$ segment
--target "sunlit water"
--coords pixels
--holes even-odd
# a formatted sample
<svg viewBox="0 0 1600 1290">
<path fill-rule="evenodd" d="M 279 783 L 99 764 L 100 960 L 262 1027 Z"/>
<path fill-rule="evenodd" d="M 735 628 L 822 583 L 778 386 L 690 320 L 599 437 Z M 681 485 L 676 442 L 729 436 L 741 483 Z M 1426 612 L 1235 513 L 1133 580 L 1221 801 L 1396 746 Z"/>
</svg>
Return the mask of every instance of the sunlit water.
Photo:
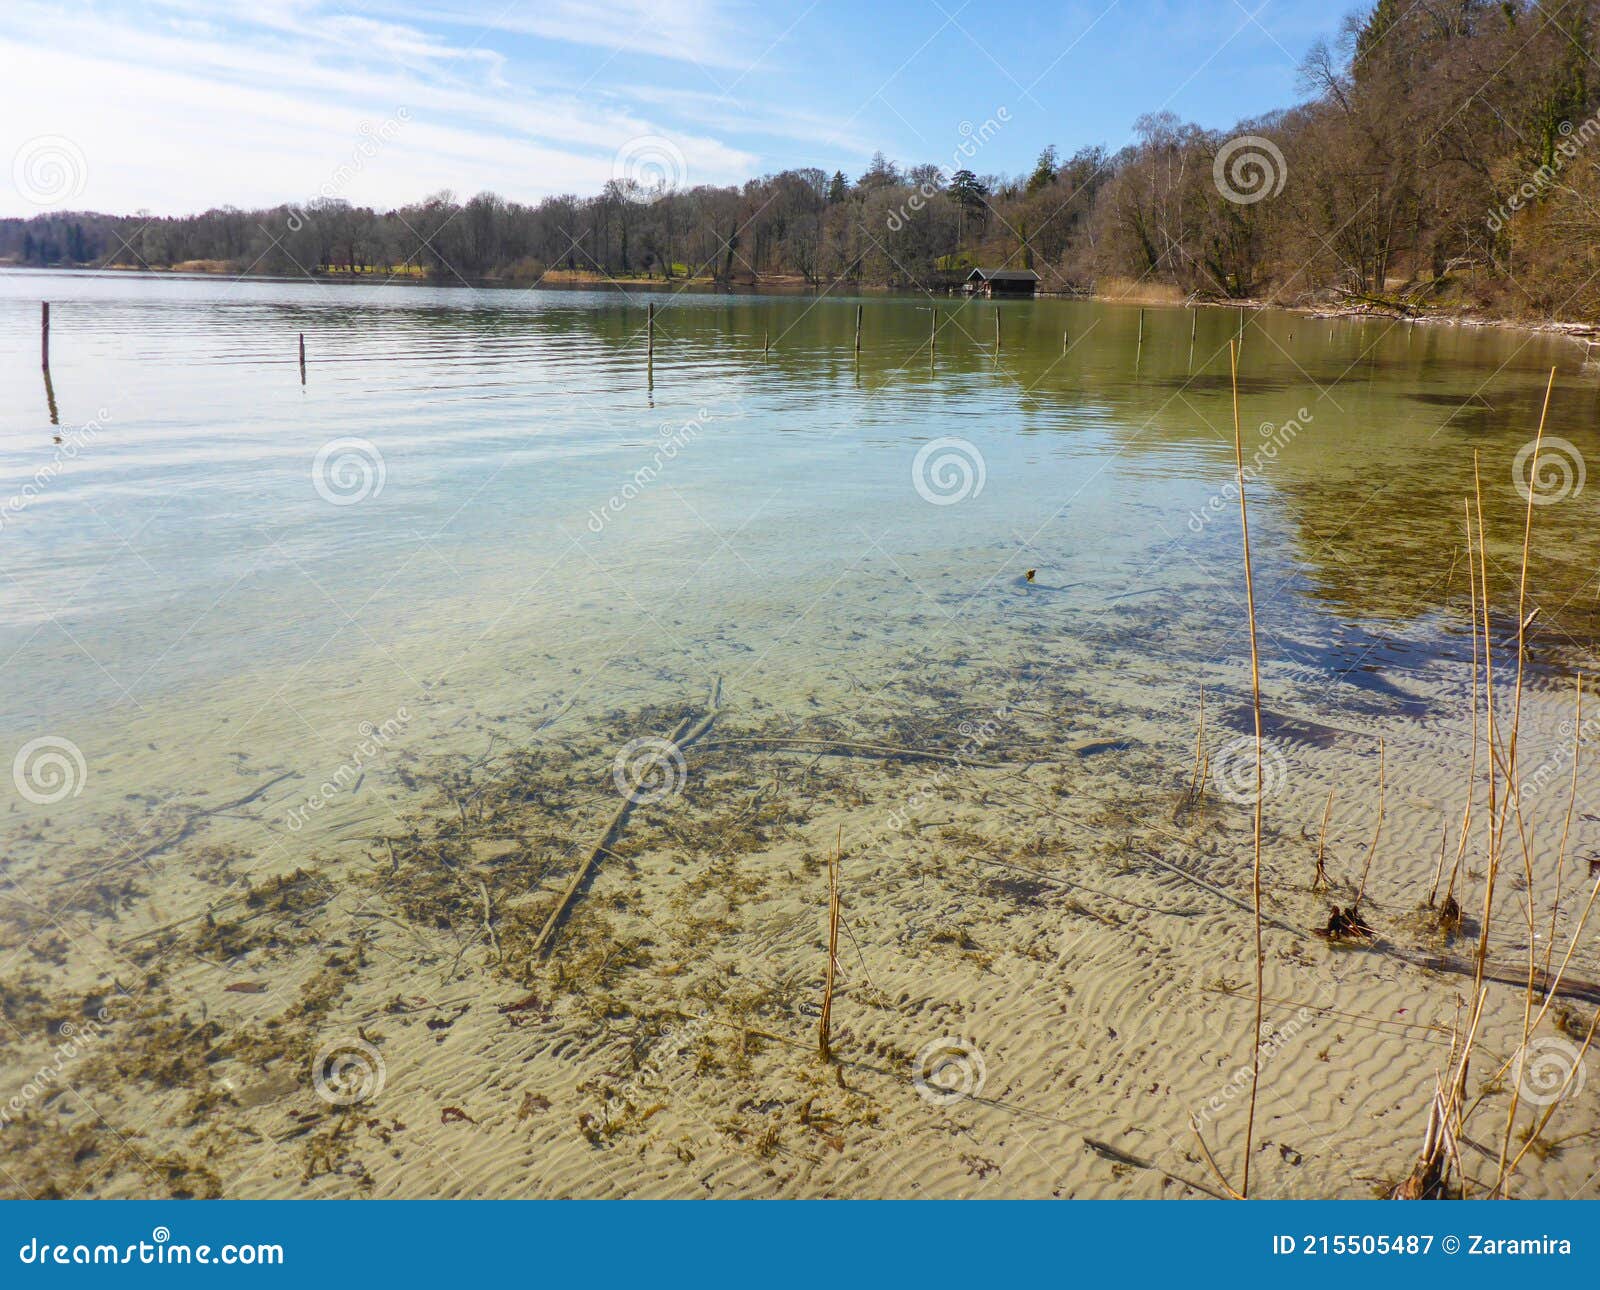
<svg viewBox="0 0 1600 1290">
<path fill-rule="evenodd" d="M 1323 946 L 1310 932 L 1359 889 L 1389 951 L 1461 953 L 1483 899 L 1490 774 L 1469 614 L 1464 501 L 1481 493 L 1499 719 L 1519 713 L 1517 831 L 1533 840 L 1491 919 L 1490 964 L 1515 987 L 1529 930 L 1518 912 L 1531 874 L 1537 947 L 1581 924 L 1580 859 L 1597 850 L 1592 746 L 1574 775 L 1571 673 L 1594 666 L 1596 375 L 1574 343 L 1532 333 L 1260 313 L 1028 302 L 507 291 L 14 272 L 0 276 L 0 976 L 9 1194 L 704 1195 L 713 1175 L 733 1194 L 970 1194 L 974 1148 L 1004 1162 L 1010 1194 L 1158 1194 L 1153 1170 L 1108 1179 L 1083 1130 L 1190 1171 L 1191 1123 L 1247 1049 L 1239 985 L 1254 973 L 1247 898 L 1262 873 L 1266 995 L 1334 1009 L 1274 1058 L 1263 1127 L 1284 1150 L 1261 1152 L 1264 1195 L 1361 1195 L 1404 1175 L 1467 978 Z M 848 873 L 840 1045 L 873 1054 L 870 1110 L 807 1176 L 726 1145 L 805 1120 L 820 1086 L 813 1048 L 829 849 Z M 650 1020 L 702 1013 L 798 1038 L 752 1057 L 739 1028 L 701 1065 L 602 1152 L 588 1134 Z M 970 1029 L 993 1074 L 980 1105 L 1002 1127 L 952 1133 L 915 1090 L 909 1057 Z M 1253 854 L 1254 726 L 1228 346 L 1242 334 L 1239 401 L 1266 720 L 1263 851 Z M 1531 441 L 1554 366 L 1525 601 L 1530 666 L 1524 704 L 1510 701 Z M 383 1117 L 330 1115 L 324 1055 L 375 1054 Z M 1473 826 L 1447 882 L 1470 913 L 1456 942 L 1423 912 L 1463 821 Z M 1500 1058 L 1521 1040 L 1522 991 L 1496 989 L 1479 1041 Z M 1593 1185 L 1578 1147 L 1539 1166 L 1534 1194 L 1569 1195 Z M 39 301 L 53 303 L 50 378 L 39 368 Z M 1328 898 L 1308 882 L 1327 813 Z M 1600 980 L 1588 940 L 1571 955 L 1572 976 Z M 681 1036 L 648 1058 L 691 1061 Z M 1008 1140 L 1021 1107 L 1034 1149 Z"/>
<path fill-rule="evenodd" d="M 1256 582 L 1268 679 L 1327 712 L 1397 719 L 1424 706 L 1440 667 L 1468 659 L 1462 508 L 1478 453 L 1496 603 L 1509 615 L 1524 503 L 1513 481 L 1517 454 L 1534 434 L 1549 368 L 1561 369 L 1546 429 L 1572 469 L 1595 453 L 1595 379 L 1570 341 L 1516 332 L 1211 309 L 1153 309 L 1139 309 L 1087 303 L 518 291 L 10 272 L 0 275 L 0 505 L 0 748 L 6 767 L 37 739 L 67 742 L 66 788 L 2 779 L 10 828 L 49 813 L 54 824 L 173 797 L 224 801 L 280 772 L 313 784 L 353 758 L 371 728 L 384 729 L 384 755 L 483 749 L 485 731 L 516 744 L 550 723 L 701 693 L 712 676 L 745 712 L 803 711 L 835 682 L 860 720 L 908 674 L 959 690 L 967 663 L 1026 657 L 1032 641 L 1071 639 L 1086 669 L 1075 685 L 1239 681 L 1246 653 L 1227 345 L 1243 325 L 1240 389 Z M 1541 665 L 1585 661 L 1594 637 L 1595 488 L 1537 509 L 1535 650 Z M 39 301 L 53 302 L 50 389 L 39 371 Z M 653 365 L 646 360 L 645 301 L 659 306 Z M 856 304 L 865 304 L 860 356 L 854 353 Z"/>
</svg>

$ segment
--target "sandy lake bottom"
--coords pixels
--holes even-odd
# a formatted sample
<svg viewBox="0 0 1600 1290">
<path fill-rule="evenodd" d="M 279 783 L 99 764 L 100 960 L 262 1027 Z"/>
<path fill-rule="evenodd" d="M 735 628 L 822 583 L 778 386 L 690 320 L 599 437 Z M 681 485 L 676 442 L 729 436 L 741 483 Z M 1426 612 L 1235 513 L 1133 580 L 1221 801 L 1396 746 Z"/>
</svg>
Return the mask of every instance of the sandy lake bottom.
<svg viewBox="0 0 1600 1290">
<path fill-rule="evenodd" d="M 1471 622 L 1463 502 L 1481 479 L 1498 721 L 1511 713 L 1524 498 L 1516 474 L 1557 368 L 1546 432 L 1558 501 L 1535 507 L 1517 773 L 1527 849 L 1500 877 L 1462 1163 L 1479 1185 L 1495 1177 L 1512 1090 L 1521 1104 L 1509 1147 L 1557 1104 L 1509 1187 L 1518 1196 L 1600 1195 L 1600 1057 L 1584 1047 L 1600 990 L 1555 998 L 1523 1044 L 1528 954 L 1600 983 L 1600 919 L 1581 925 L 1600 841 L 1591 709 L 1596 613 L 1595 372 L 1558 338 L 1265 313 L 1246 318 L 1240 387 L 1266 725 L 1262 863 L 1265 1015 L 1254 1138 L 1244 1141 L 1256 989 L 1251 900 L 1254 731 L 1227 354 L 1233 311 L 1148 310 L 1079 303 L 868 299 L 862 359 L 853 356 L 855 301 L 682 295 L 662 305 L 653 371 L 644 364 L 643 297 L 18 273 L 0 274 L 0 659 L 0 1098 L 4 1195 L 1204 1197 L 1221 1191 L 1193 1126 L 1234 1183 L 1248 1151 L 1253 1195 L 1373 1197 L 1410 1172 L 1453 1040 L 1469 1015 L 1484 894 L 1489 762 Z M 830 1062 L 818 1055 L 833 857 L 842 895 Z M 1339 945 L 1315 934 L 1367 873 L 1368 942 Z M 51 386 L 39 382 L 36 302 L 54 301 Z M 1465 914 L 1440 928 L 1441 868 Z M 1311 889 L 1319 849 L 1333 889 Z"/>
</svg>

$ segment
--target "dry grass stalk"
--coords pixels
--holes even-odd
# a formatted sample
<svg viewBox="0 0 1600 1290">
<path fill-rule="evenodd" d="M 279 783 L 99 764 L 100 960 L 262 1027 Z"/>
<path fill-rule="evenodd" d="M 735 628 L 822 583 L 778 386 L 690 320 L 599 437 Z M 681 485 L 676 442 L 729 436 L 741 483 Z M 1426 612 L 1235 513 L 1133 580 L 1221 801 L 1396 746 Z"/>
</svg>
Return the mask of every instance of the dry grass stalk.
<svg viewBox="0 0 1600 1290">
<path fill-rule="evenodd" d="M 1496 845 L 1495 818 L 1497 812 L 1496 741 L 1492 640 L 1487 579 L 1481 479 L 1478 454 L 1474 451 L 1474 486 L 1478 541 L 1480 602 L 1483 637 L 1484 689 L 1486 725 L 1486 741 L 1489 753 L 1487 768 L 1488 816 L 1486 823 L 1488 857 L 1483 910 L 1476 960 L 1474 989 L 1481 987 L 1488 948 L 1488 937 L 1498 870 L 1498 850 Z"/>
<path fill-rule="evenodd" d="M 1249 631 L 1252 683 L 1252 703 L 1255 737 L 1255 785 L 1253 823 L 1252 904 L 1253 916 L 1256 1001 L 1251 1048 L 1251 1082 L 1244 1142 L 1242 1182 L 1239 1191 L 1240 1198 L 1248 1198 L 1254 1124 L 1259 1090 L 1261 1035 L 1264 1005 L 1264 958 L 1261 907 L 1261 870 L 1263 823 L 1263 731 L 1260 688 L 1260 670 L 1249 537 L 1238 388 L 1239 342 L 1230 345 L 1230 365 L 1236 457 L 1236 476 L 1240 505 L 1242 546 Z"/>
<path fill-rule="evenodd" d="M 1187 799 L 1192 803 L 1203 799 L 1207 761 L 1204 742 L 1205 725 L 1204 686 L 1200 686 L 1199 695 L 1199 708 L 1194 768 Z"/>
<path fill-rule="evenodd" d="M 842 855 L 842 824 L 836 842 L 836 849 L 828 864 L 829 888 L 829 915 L 828 952 L 825 976 L 824 995 L 819 1026 L 819 1053 L 824 1061 L 831 1061 L 831 1013 L 835 986 L 840 918 L 840 866 Z"/>
<path fill-rule="evenodd" d="M 1335 788 L 1330 786 L 1325 805 L 1320 828 L 1315 870 L 1311 886 L 1314 892 L 1327 891 L 1329 884 L 1325 863 L 1325 848 L 1327 831 Z"/>
<path fill-rule="evenodd" d="M 1436 897 L 1438 885 L 1443 876 L 1443 867 L 1447 849 L 1448 837 L 1448 823 L 1441 823 L 1441 837 L 1438 860 L 1436 864 L 1436 869 L 1427 904 L 1429 908 L 1433 907 Z"/>
<path fill-rule="evenodd" d="M 1455 886 L 1468 841 L 1476 782 L 1479 742 L 1478 694 L 1479 640 L 1477 631 L 1478 611 L 1478 584 L 1473 562 L 1472 511 L 1470 501 L 1464 498 L 1467 550 L 1467 567 L 1469 578 L 1469 597 L 1472 623 L 1473 661 L 1471 680 L 1471 704 L 1472 740 L 1466 796 L 1458 845 L 1441 913 L 1441 926 L 1448 930 L 1460 923 L 1460 908 L 1455 896 Z M 1430 907 L 1434 898 L 1430 895 Z"/>
<path fill-rule="evenodd" d="M 1386 776 L 1386 751 L 1384 739 L 1379 739 L 1380 766 L 1379 789 L 1376 821 L 1374 835 L 1368 851 L 1362 877 L 1351 913 L 1358 918 L 1373 860 L 1378 848 L 1385 816 Z"/>
<path fill-rule="evenodd" d="M 1203 1157 L 1206 1164 L 1229 1199 L 1240 1200 L 1245 1199 L 1244 1195 L 1232 1187 L 1216 1162 L 1204 1138 L 1198 1119 L 1191 1114 L 1190 1119 L 1190 1126 L 1195 1135 Z"/>
<path fill-rule="evenodd" d="M 1540 452 L 1556 371 L 1551 369 L 1530 462 L 1518 588 L 1517 635 L 1517 654 L 1512 719 L 1506 747 L 1506 799 L 1500 831 L 1503 845 L 1504 830 L 1514 810 L 1523 860 L 1526 903 L 1528 971 L 1524 1005 L 1520 1051 L 1526 1051 L 1530 1035 L 1537 976 L 1537 950 L 1535 928 L 1535 898 L 1532 856 L 1521 807 L 1517 770 L 1518 743 L 1526 661 L 1526 630 L 1531 618 L 1527 611 L 1526 600 L 1532 526 Z M 1521 1081 L 1513 1081 L 1493 1194 L 1504 1194 L 1512 1135 L 1520 1103 Z"/>
<path fill-rule="evenodd" d="M 1554 948 L 1570 829 L 1576 801 L 1582 730 L 1582 672 L 1575 676 L 1572 763 L 1569 797 L 1559 844 L 1546 957 L 1544 967 L 1546 977 L 1548 977 Z"/>
<path fill-rule="evenodd" d="M 1538 903 L 1534 886 L 1533 851 L 1518 784 L 1518 749 L 1527 655 L 1527 629 L 1537 612 L 1529 613 L 1527 599 L 1534 498 L 1529 486 L 1518 580 L 1516 671 L 1509 726 L 1499 729 L 1493 684 L 1493 650 L 1480 467 L 1474 454 L 1474 498 L 1467 504 L 1469 575 L 1473 605 L 1473 759 L 1456 860 L 1445 900 L 1451 904 L 1470 826 L 1478 741 L 1477 712 L 1477 672 L 1481 629 L 1486 727 L 1488 810 L 1485 829 L 1487 850 L 1483 914 L 1473 966 L 1476 1002 L 1453 1079 L 1436 1094 L 1422 1160 L 1394 1195 L 1449 1195 L 1448 1178 L 1452 1165 L 1461 1180 L 1459 1195 L 1472 1189 L 1453 1152 L 1471 1114 L 1494 1095 L 1563 990 L 1566 973 L 1600 893 L 1600 877 L 1593 885 L 1559 966 L 1552 972 L 1572 814 L 1575 808 L 1581 740 L 1582 676 L 1575 679 L 1573 765 L 1569 783 L 1569 800 L 1559 839 L 1547 946 L 1540 964 L 1536 935 Z M 1528 963 L 1523 985 L 1521 1042 L 1469 1106 L 1466 1097 L 1468 1074 L 1487 997 L 1486 979 L 1507 980 L 1506 974 L 1487 970 L 1496 890 L 1511 828 L 1522 852 Z M 1523 1135 L 1523 1143 L 1513 1154 L 1512 1143 L 1522 1096 L 1522 1079 L 1512 1080 L 1493 1182 L 1487 1189 L 1490 1197 L 1505 1197 L 1524 1156 L 1536 1146 L 1591 1048 L 1599 1016 L 1589 1025 L 1572 1071 Z M 1536 481 L 1555 373 L 1551 371 L 1531 456 L 1530 478 Z M 1476 523 L 1477 562 L 1472 568 L 1473 519 Z"/>
<path fill-rule="evenodd" d="M 1456 1067 L 1447 1086 L 1437 1082 L 1422 1150 L 1412 1172 L 1390 1192 L 1391 1199 L 1442 1199 L 1461 1194 L 1466 1184 L 1466 1175 L 1461 1163 L 1458 1142 L 1464 1117 L 1462 1109 L 1469 1056 L 1484 1009 L 1487 990 L 1478 991 L 1458 1061 L 1455 1039 L 1452 1039 L 1451 1060 Z M 1453 1190 L 1450 1180 L 1452 1168 L 1459 1182 Z"/>
</svg>

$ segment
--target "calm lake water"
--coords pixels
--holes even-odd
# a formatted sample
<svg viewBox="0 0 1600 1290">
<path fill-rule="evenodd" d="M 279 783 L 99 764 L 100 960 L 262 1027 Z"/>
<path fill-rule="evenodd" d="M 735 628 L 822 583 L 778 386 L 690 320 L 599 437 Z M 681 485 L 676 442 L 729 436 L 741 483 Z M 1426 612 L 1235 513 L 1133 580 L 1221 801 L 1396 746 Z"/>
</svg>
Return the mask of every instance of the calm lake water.
<svg viewBox="0 0 1600 1290">
<path fill-rule="evenodd" d="M 1226 343 L 1241 326 L 1234 310 L 1146 309 L 1116 307 L 1092 303 L 499 291 L 20 272 L 0 273 L 0 576 L 0 749 L 8 766 L 36 739 L 67 740 L 70 796 L 44 806 L 6 781 L 8 831 L 51 812 L 54 826 L 178 796 L 224 802 L 277 773 L 326 777 L 376 728 L 388 755 L 478 750 L 605 714 L 702 694 L 710 676 L 748 713 L 797 712 L 834 700 L 862 718 L 899 684 L 930 681 L 961 693 L 966 669 L 1000 661 L 1016 676 L 1043 642 L 1073 641 L 1079 687 L 1239 687 L 1246 655 Z M 1534 434 L 1549 368 L 1560 369 L 1546 432 L 1567 468 L 1595 455 L 1596 376 L 1570 341 L 1506 331 L 1261 313 L 1245 317 L 1240 386 L 1266 682 L 1306 709 L 1387 721 L 1461 694 L 1469 658 L 1461 513 L 1478 453 L 1499 608 L 1509 613 L 1523 505 L 1513 481 L 1517 454 Z M 1535 648 L 1543 666 L 1588 662 L 1596 629 L 1594 487 L 1537 510 Z M 37 314 L 52 301 L 52 390 L 40 378 Z M 645 301 L 659 305 L 653 368 L 646 366 Z M 866 307 L 860 358 L 852 352 L 856 304 Z M 1174 698 L 1174 747 L 1191 714 Z M 356 808 L 316 824 L 370 820 Z"/>
</svg>

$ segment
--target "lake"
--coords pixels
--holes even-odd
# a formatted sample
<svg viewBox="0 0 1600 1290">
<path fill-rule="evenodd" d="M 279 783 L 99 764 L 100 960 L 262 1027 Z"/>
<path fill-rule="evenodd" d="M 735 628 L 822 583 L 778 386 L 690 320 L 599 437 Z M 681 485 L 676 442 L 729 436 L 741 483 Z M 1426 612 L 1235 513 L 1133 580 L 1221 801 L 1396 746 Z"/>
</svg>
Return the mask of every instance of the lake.
<svg viewBox="0 0 1600 1290">
<path fill-rule="evenodd" d="M 699 1194 L 671 1162 L 597 1166 L 595 1134 L 652 1137 L 635 1092 L 593 1094 L 616 1024 L 648 998 L 702 1001 L 767 1030 L 810 1027 L 826 857 L 840 846 L 858 909 L 845 1014 L 873 992 L 884 1055 L 977 1030 L 992 1093 L 1081 1127 L 1130 1117 L 1120 1102 L 1081 1108 L 1028 1037 L 1090 1000 L 1079 1060 L 1169 1086 L 1197 1053 L 1235 1054 L 1247 1007 L 1194 993 L 1204 980 L 1247 980 L 1237 910 L 1162 870 L 1127 874 L 1131 858 L 1180 843 L 1207 884 L 1248 893 L 1248 812 L 1239 806 L 1250 687 L 1228 345 L 1241 339 L 1238 386 L 1268 735 L 1270 866 L 1286 890 L 1276 915 L 1305 926 L 1322 918 L 1302 879 L 1331 786 L 1336 874 L 1351 883 L 1370 852 L 1383 738 L 1389 815 L 1371 890 L 1397 921 L 1436 883 L 1444 829 L 1452 856 L 1477 723 L 1463 503 L 1480 474 L 1496 666 L 1512 667 L 1528 455 L 1553 367 L 1532 549 L 1525 765 L 1569 775 L 1573 674 L 1594 669 L 1598 493 L 1581 478 L 1596 449 L 1596 370 L 1561 336 L 1369 318 L 1067 301 L 519 290 L 11 271 L 0 273 L 0 717 L 11 990 L 53 977 L 87 994 L 157 988 L 248 1028 L 298 998 L 294 1041 L 238 1040 L 231 1071 L 185 1070 L 211 1115 L 260 1120 L 310 1092 L 273 1074 L 373 1025 L 389 995 L 470 1002 L 477 1040 L 408 1028 L 381 1049 L 390 1093 L 431 1125 L 404 1172 L 307 1162 L 305 1176 L 340 1194 Z M 748 1173 L 761 1127 L 727 1138 L 710 1106 L 682 1112 L 681 1133 L 721 1142 L 719 1192 L 911 1194 L 877 1156 L 915 1161 L 930 1195 L 988 1184 L 924 1139 L 915 1096 L 904 1123 L 849 1139 L 830 1183 L 831 1135 Z M 1272 1160 L 1281 1194 L 1366 1194 L 1358 1162 L 1380 1143 L 1422 1138 L 1416 1099 L 1436 1058 L 1402 1041 L 1417 1012 L 1359 1042 L 1343 1077 L 1407 1108 L 1399 1126 L 1342 1125 L 1328 1151 L 1290 1118 L 1302 1167 Z M 147 1091 L 114 1094 L 190 1172 L 229 1194 L 302 1194 L 300 1166 L 243 1146 L 210 1163 L 153 1075 Z M 220 908 L 308 870 L 327 875 L 323 905 L 286 904 L 274 938 L 184 942 Z M 524 1088 L 497 1003 L 536 990 L 550 1035 L 586 1035 L 576 1069 Z M 1009 1194 L 1083 1194 L 1152 1194 L 1067 1136 L 1050 1163 L 997 1182 Z M 1390 962 L 1368 979 L 1337 961 L 1275 991 L 1371 1014 L 1419 989 Z M 502 1060 L 505 1150 L 451 1144 L 496 1113 L 469 1100 L 491 1050 Z M 67 1170 L 90 1193 L 152 1194 L 137 1162 L 109 1155 Z M 754 1076 L 719 1034 L 704 1094 L 717 1107 Z M 1185 816 L 1203 695 L 1214 820 Z M 517 1114 L 564 1091 L 577 1109 L 541 1140 Z M 400 839 L 469 838 L 470 850 L 413 866 Z M 572 878 L 571 950 L 539 940 Z M 1167 942 L 1136 930 L 1176 904 L 1197 909 Z M 1169 1151 L 1185 1116 L 1145 1109 L 1164 1129 L 1134 1154 Z M 39 301 L 52 304 L 49 383 L 39 366 Z M 1530 827 L 1560 820 L 1555 790 L 1528 803 Z M 1315 1079 L 1292 1115 L 1324 1127 Z M 673 732 L 710 715 L 709 733 L 677 753 Z M 1052 992 L 1083 955 L 1075 1005 Z M 1061 881 L 1098 913 L 1081 932 Z M 613 835 L 606 821 L 631 793 L 639 804 Z M 764 963 L 772 975 L 758 1000 L 740 993 Z M 1600 840 L 1585 815 L 1570 854 Z M 1578 1185 L 1556 1161 L 1546 1191 Z"/>
</svg>

